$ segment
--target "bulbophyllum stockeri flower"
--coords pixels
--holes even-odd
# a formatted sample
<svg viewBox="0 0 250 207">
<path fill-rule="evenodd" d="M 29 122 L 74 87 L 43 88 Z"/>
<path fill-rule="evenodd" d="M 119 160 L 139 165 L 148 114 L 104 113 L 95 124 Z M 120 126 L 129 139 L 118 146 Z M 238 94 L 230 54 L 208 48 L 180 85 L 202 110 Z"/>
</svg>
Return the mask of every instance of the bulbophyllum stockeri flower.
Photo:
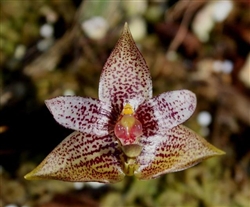
<svg viewBox="0 0 250 207">
<path fill-rule="evenodd" d="M 126 175 L 130 176 L 134 175 L 139 179 L 145 180 L 155 178 L 163 174 L 183 170 L 189 168 L 205 159 L 225 153 L 210 144 L 190 129 L 181 124 L 193 114 L 196 107 L 196 95 L 188 90 L 178 90 L 164 93 L 152 98 L 152 82 L 148 67 L 133 39 L 127 24 L 125 24 L 121 37 L 104 66 L 99 83 L 99 99 L 70 96 L 63 96 L 44 101 L 58 123 L 75 131 L 63 140 L 42 162 L 39 166 L 25 176 L 26 179 L 54 179 L 68 181 L 93 181 L 109 183 L 120 182 Z"/>
</svg>

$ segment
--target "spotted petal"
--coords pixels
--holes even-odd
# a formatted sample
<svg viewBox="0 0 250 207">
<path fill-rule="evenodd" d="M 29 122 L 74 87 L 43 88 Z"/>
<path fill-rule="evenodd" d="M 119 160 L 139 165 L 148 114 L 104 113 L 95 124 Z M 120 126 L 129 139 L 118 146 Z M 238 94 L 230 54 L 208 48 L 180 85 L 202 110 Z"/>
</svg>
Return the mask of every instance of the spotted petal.
<svg viewBox="0 0 250 207">
<path fill-rule="evenodd" d="M 121 168 L 121 160 L 118 159 L 121 154 L 116 139 L 111 135 L 100 137 L 86 134 L 75 131 L 62 141 L 43 161 L 38 167 L 25 176 L 25 178 L 30 180 L 43 179 L 53 179 L 67 181 L 95 181 L 107 183 L 108 182 L 112 183 L 121 181 L 125 175 L 124 174 Z"/>
<path fill-rule="evenodd" d="M 140 105 L 136 113 L 138 118 L 141 122 L 144 129 L 144 135 L 151 136 L 156 133 L 160 134 L 161 133 L 165 134 L 166 130 L 170 129 L 182 123 L 188 119 L 193 113 L 196 107 L 196 98 L 195 94 L 190 91 L 186 90 L 178 90 L 164 93 L 151 99 Z"/>
<path fill-rule="evenodd" d="M 118 42 L 104 66 L 100 79 L 99 86 L 99 100 L 112 104 L 119 113 L 120 113 L 125 102 L 129 102 L 135 110 L 139 104 L 146 100 L 150 99 L 152 96 L 152 83 L 150 73 L 145 61 L 137 47 L 133 39 L 130 31 L 126 23 L 120 38 Z"/>
<path fill-rule="evenodd" d="M 63 96 L 44 101 L 57 122 L 65 127 L 85 133 L 100 136 L 104 136 L 108 134 L 108 130 L 109 118 L 111 110 L 109 105 L 105 103 L 95 99 L 89 98 L 85 98 L 73 96 Z"/>
<path fill-rule="evenodd" d="M 224 152 L 218 149 L 199 136 L 194 132 L 188 128 L 182 125 L 180 125 L 166 131 L 165 136 L 156 134 L 156 135 L 149 137 L 142 137 L 140 141 L 144 147 L 142 152 L 137 159 L 137 161 L 139 168 L 135 171 L 135 175 L 140 179 L 149 179 L 154 178 L 166 173 L 174 172 L 183 170 L 193 166 L 198 163 L 205 159 L 215 156 L 224 154 Z"/>
</svg>

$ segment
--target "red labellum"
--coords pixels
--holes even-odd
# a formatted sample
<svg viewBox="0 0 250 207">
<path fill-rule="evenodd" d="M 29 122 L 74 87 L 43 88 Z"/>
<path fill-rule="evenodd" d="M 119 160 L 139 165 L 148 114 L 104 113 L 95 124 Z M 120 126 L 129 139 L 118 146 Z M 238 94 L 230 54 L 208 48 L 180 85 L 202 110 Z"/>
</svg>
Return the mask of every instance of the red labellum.
<svg viewBox="0 0 250 207">
<path fill-rule="evenodd" d="M 133 109 L 131 105 L 127 103 L 124 107 L 121 115 L 118 121 L 115 126 L 114 131 L 114 132 L 116 136 L 120 141 L 122 145 L 126 145 L 133 144 L 136 142 L 137 138 L 141 136 L 143 134 L 142 131 L 142 125 L 140 121 L 135 117 Z"/>
<path fill-rule="evenodd" d="M 133 144 L 136 140 L 136 139 L 142 135 L 142 125 L 139 120 L 136 119 L 134 115 L 123 115 L 116 124 L 115 127 L 114 131 L 116 136 L 120 141 L 122 145 L 124 145 Z"/>
</svg>

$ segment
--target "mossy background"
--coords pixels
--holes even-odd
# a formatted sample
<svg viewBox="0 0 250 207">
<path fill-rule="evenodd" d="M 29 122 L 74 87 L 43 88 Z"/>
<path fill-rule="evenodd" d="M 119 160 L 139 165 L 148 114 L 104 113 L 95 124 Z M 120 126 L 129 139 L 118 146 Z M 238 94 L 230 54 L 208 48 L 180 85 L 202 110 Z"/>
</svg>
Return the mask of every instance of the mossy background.
<svg viewBox="0 0 250 207">
<path fill-rule="evenodd" d="M 17 206 L 58 207 L 70 206 L 75 207 L 93 206 L 110 207 L 149 207 L 190 206 L 194 207 L 229 206 L 250 206 L 250 201 L 250 82 L 249 65 L 250 32 L 249 1 L 232 1 L 233 7 L 227 19 L 214 25 L 209 34 L 209 41 L 202 43 L 192 31 L 197 16 L 207 6 L 208 1 L 133 1 L 120 1 L 36 0 L 0 0 L 0 59 L 1 75 L 0 141 L 1 175 L 0 192 L 0 207 L 12 204 Z M 208 131 L 206 139 L 213 144 L 227 153 L 225 156 L 213 158 L 185 171 L 164 175 L 157 179 L 148 181 L 140 181 L 128 176 L 123 182 L 112 185 L 95 186 L 87 183 L 77 190 L 74 184 L 57 181 L 27 181 L 22 177 L 32 169 L 62 140 L 72 131 L 58 125 L 44 105 L 44 100 L 68 93 L 86 97 L 97 97 L 99 77 L 103 66 L 118 39 L 125 22 L 132 26 L 135 20 L 140 20 L 136 27 L 131 27 L 132 34 L 137 37 L 136 41 L 151 71 L 155 95 L 171 90 L 180 89 L 189 89 L 197 94 L 198 104 L 195 114 L 185 124 L 198 133 Z M 108 24 L 108 28 L 104 36 L 96 41 L 80 28 L 82 23 L 96 16 L 102 16 Z M 233 71 L 229 73 L 213 71 L 214 60 L 229 60 L 233 65 Z M 205 129 L 196 121 L 200 111 L 208 111 L 212 116 L 212 123 Z M 54 30 L 53 36 L 48 39 L 41 36 L 40 29 L 45 23 L 50 24 Z M 48 47 L 41 51 L 37 46 L 40 41 L 47 39 Z M 179 38 L 179 33 L 184 34 L 183 38 Z"/>
</svg>

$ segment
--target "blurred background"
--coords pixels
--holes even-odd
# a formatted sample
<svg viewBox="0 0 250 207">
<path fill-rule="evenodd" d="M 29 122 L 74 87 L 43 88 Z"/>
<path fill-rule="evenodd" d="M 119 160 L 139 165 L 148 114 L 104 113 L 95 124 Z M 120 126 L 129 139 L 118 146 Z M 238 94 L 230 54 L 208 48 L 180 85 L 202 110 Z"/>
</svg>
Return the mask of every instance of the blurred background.
<svg viewBox="0 0 250 207">
<path fill-rule="evenodd" d="M 191 207 L 232 206 L 250 206 L 250 57 L 250 4 L 248 0 L 220 0 L 208 1 L 204 0 L 194 1 L 183 0 L 175 1 L 171 0 L 161 1 L 154 0 L 120 1 L 42 0 L 37 1 L 27 0 L 0 0 L 0 81 L 0 174 L 1 178 L 0 189 L 0 206 L 7 207 L 113 207 L 172 207 L 187 206 Z M 197 95 L 198 105 L 194 114 L 185 124 L 207 139 L 211 143 L 228 153 L 223 156 L 213 158 L 185 171 L 163 175 L 158 179 L 147 181 L 139 181 L 130 176 L 118 184 L 78 183 L 71 183 L 56 181 L 27 181 L 22 177 L 44 159 L 47 154 L 71 132 L 56 123 L 44 104 L 44 100 L 61 95 L 74 95 L 97 98 L 99 77 L 103 66 L 119 37 L 125 22 L 129 23 L 132 34 L 150 69 L 153 80 L 154 95 L 170 90 L 189 89 Z"/>
</svg>

